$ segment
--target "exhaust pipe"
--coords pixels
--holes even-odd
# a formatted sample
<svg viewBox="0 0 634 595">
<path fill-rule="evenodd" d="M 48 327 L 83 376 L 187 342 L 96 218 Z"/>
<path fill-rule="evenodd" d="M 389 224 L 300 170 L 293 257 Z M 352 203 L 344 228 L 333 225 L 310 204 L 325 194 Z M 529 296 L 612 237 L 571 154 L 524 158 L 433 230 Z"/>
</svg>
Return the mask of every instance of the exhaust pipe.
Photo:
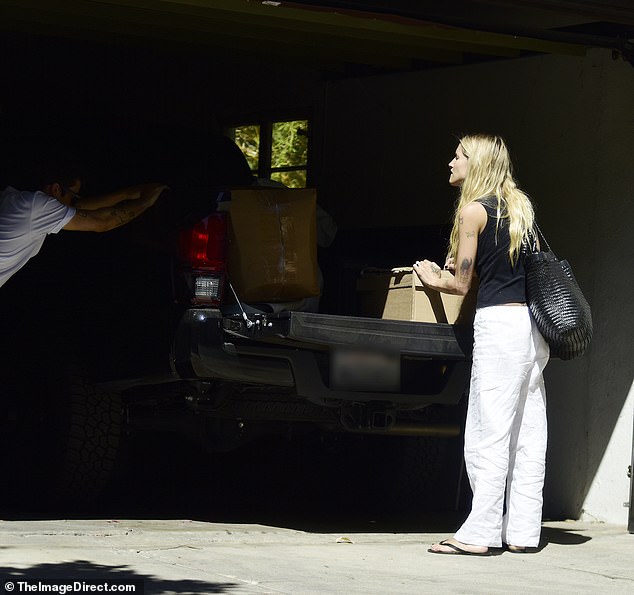
<svg viewBox="0 0 634 595">
<path fill-rule="evenodd" d="M 367 434 L 380 434 L 404 436 L 421 436 L 445 438 L 452 438 L 461 435 L 460 425 L 456 424 L 431 423 L 412 421 L 398 421 L 396 414 L 393 410 L 354 407 L 343 411 L 340 418 L 342 426 L 349 432 Z"/>
<path fill-rule="evenodd" d="M 444 438 L 449 438 L 458 437 L 461 433 L 459 425 L 445 424 L 430 424 L 411 422 L 397 422 L 385 427 L 346 427 L 346 430 L 352 433 L 404 436 L 421 436 Z"/>
<path fill-rule="evenodd" d="M 449 424 L 430 424 L 411 422 L 397 422 L 385 429 L 383 433 L 402 436 L 422 436 L 446 438 L 458 437 L 461 433 L 459 425 Z"/>
</svg>

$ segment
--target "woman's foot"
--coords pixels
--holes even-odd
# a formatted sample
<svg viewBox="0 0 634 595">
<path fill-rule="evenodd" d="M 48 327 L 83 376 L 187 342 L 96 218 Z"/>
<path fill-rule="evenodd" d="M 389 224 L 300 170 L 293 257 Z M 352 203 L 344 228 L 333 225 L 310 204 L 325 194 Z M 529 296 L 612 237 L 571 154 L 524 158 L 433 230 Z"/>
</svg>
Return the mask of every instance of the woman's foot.
<svg viewBox="0 0 634 595">
<path fill-rule="evenodd" d="M 518 553 L 523 553 L 526 551 L 526 547 L 521 546 L 507 545 L 507 549 L 511 552 Z"/>
<path fill-rule="evenodd" d="M 506 544 L 506 548 L 508 552 L 515 553 L 536 553 L 539 549 L 536 547 L 517 546 L 509 544 Z"/>
<path fill-rule="evenodd" d="M 428 550 L 429 553 L 456 555 L 464 555 L 485 556 L 490 555 L 489 547 L 484 546 L 480 546 L 462 543 L 453 538 L 451 538 L 432 545 Z"/>
</svg>

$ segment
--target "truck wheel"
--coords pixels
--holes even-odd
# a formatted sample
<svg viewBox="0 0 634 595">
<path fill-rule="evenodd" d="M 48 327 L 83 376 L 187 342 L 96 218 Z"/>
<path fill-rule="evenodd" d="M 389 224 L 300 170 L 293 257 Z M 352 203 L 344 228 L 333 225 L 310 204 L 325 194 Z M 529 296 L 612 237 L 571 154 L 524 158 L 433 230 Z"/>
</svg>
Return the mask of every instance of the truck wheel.
<svg viewBox="0 0 634 595">
<path fill-rule="evenodd" d="M 386 500 L 395 511 L 454 510 L 459 506 L 459 493 L 463 471 L 462 460 L 462 436 L 453 438 L 420 436 L 412 437 L 385 436 L 384 441 L 382 461 L 386 473 L 385 488 L 388 492 Z M 448 421 L 448 417 L 454 415 L 441 407 L 431 407 L 425 413 L 426 420 L 441 423 Z"/>
<path fill-rule="evenodd" d="M 449 438 L 421 437 L 402 438 L 399 447 L 400 455 L 395 466 L 395 482 L 393 494 L 393 501 L 398 509 L 415 510 L 424 507 L 436 510 L 447 510 L 453 507 L 455 498 L 453 493 L 460 471 L 458 465 L 452 465 L 450 459 L 451 446 Z M 455 478 L 451 477 L 452 467 L 455 467 Z"/>
<path fill-rule="evenodd" d="M 10 439 L 10 450 L 3 450 L 9 460 L 6 467 L 11 469 L 11 500 L 23 505 L 42 507 L 85 504 L 97 497 L 108 482 L 115 467 L 120 442 L 123 417 L 120 395 L 100 393 L 89 383 L 75 365 L 66 364 L 58 368 L 51 367 L 34 377 L 25 379 L 15 388 L 14 397 L 15 407 L 7 425 L 10 431 L 4 437 Z"/>
<path fill-rule="evenodd" d="M 97 391 L 79 376 L 71 376 L 69 380 L 71 387 L 69 395 L 69 415 L 58 421 L 57 431 L 62 442 L 58 458 L 61 473 L 53 484 L 55 492 L 66 499 L 71 496 L 76 500 L 84 502 L 92 500 L 103 491 L 111 477 L 116 466 L 122 433 L 123 411 L 120 395 L 113 393 L 102 393 Z"/>
</svg>

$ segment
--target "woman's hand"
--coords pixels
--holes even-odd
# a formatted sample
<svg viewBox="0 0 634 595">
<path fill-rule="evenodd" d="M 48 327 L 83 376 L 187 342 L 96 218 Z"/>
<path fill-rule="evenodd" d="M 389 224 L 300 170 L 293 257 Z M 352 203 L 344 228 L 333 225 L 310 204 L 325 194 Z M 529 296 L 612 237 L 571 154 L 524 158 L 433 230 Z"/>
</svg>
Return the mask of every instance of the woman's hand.
<svg viewBox="0 0 634 595">
<path fill-rule="evenodd" d="M 448 256 L 446 259 L 444 267 L 446 271 L 447 270 L 455 274 L 455 259 L 452 257 Z"/>
<path fill-rule="evenodd" d="M 432 288 L 437 288 L 442 275 L 442 269 L 434 262 L 426 260 L 422 261 L 416 261 L 413 266 L 414 271 L 415 271 L 423 284 Z"/>
</svg>

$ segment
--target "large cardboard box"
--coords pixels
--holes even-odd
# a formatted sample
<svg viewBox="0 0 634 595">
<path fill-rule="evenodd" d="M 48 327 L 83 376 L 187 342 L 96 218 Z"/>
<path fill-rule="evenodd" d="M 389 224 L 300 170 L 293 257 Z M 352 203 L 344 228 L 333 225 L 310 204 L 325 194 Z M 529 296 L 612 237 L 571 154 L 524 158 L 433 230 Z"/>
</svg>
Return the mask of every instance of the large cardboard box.
<svg viewBox="0 0 634 595">
<path fill-rule="evenodd" d="M 471 324 L 474 316 L 477 287 L 475 283 L 466 297 L 442 293 L 425 287 L 411 267 L 402 267 L 389 270 L 366 270 L 357 281 L 357 300 L 359 315 L 387 319 L 438 323 L 461 324 Z M 442 271 L 443 276 L 452 275 L 447 271 Z"/>
<path fill-rule="evenodd" d="M 229 212 L 227 267 L 229 278 L 241 300 L 247 302 L 284 302 L 319 295 L 316 231 L 316 189 L 260 188 L 231 190 L 230 200 L 223 203 L 218 207 Z"/>
</svg>

